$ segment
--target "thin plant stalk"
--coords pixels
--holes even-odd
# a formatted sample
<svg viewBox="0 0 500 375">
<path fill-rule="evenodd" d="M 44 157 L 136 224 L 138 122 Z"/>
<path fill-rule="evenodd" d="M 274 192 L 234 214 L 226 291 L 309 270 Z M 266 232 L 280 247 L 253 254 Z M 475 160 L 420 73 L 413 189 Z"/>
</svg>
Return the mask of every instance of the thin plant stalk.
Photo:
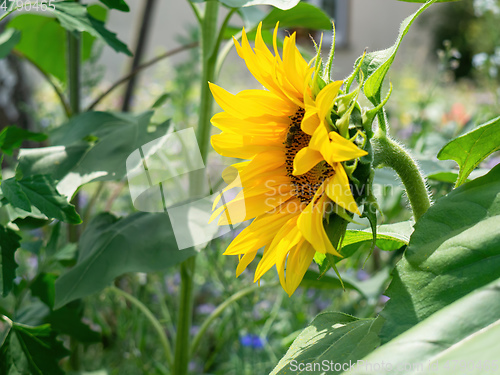
<svg viewBox="0 0 500 375">
<path fill-rule="evenodd" d="M 67 38 L 67 57 L 69 105 L 71 110 L 71 117 L 80 114 L 80 98 L 81 86 L 80 76 L 81 42 L 81 33 L 73 33 L 68 31 L 66 34 Z M 80 371 L 80 346 L 76 340 L 71 337 L 70 342 L 71 355 L 70 353 L 69 363 L 72 370 L 76 371 Z M 68 240 L 73 243 L 78 243 L 80 235 L 80 229 L 78 226 L 70 224 L 68 228 Z M 76 209 L 78 212 L 78 194 L 76 194 L 73 200 Z"/>
<path fill-rule="evenodd" d="M 173 359 L 171 347 L 167 337 L 163 328 L 161 324 L 148 307 L 143 304 L 142 302 L 130 294 L 120 289 L 115 286 L 112 286 L 107 289 L 124 298 L 131 303 L 140 310 L 149 321 L 155 330 L 158 335 L 161 344 L 164 351 L 165 357 L 169 365 L 172 365 Z"/>
<path fill-rule="evenodd" d="M 197 333 L 193 340 L 191 347 L 191 354 L 194 354 L 198 347 L 205 333 L 212 323 L 214 321 L 225 311 L 225 309 L 242 298 L 248 295 L 257 291 L 261 291 L 265 288 L 270 288 L 275 287 L 279 284 L 276 281 L 275 283 L 267 284 L 259 287 L 253 286 L 248 287 L 234 294 L 228 298 L 213 311 L 207 318 L 203 323 Z"/>
</svg>

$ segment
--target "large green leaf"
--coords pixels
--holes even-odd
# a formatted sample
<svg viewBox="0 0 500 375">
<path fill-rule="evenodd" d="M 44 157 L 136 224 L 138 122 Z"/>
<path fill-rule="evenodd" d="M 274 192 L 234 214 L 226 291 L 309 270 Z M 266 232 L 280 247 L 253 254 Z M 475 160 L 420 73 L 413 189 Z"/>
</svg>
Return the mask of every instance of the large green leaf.
<svg viewBox="0 0 500 375">
<path fill-rule="evenodd" d="M 1 59 L 7 56 L 19 41 L 21 37 L 21 33 L 17 30 L 7 30 L 0 34 L 0 59 Z"/>
<path fill-rule="evenodd" d="M 8 188 L 4 193 L 7 200 L 13 205 L 21 204 L 20 208 L 25 209 L 23 206 L 29 202 L 49 218 L 54 218 L 68 223 L 75 224 L 81 223 L 81 219 L 76 211 L 74 206 L 69 203 L 66 197 L 59 194 L 55 186 L 55 182 L 50 175 L 31 175 L 18 180 L 12 178 L 4 181 L 2 185 L 6 185 Z"/>
<path fill-rule="evenodd" d="M 387 321 L 380 335 L 385 343 L 437 311 L 472 291 L 500 278 L 500 201 L 500 164 L 486 175 L 461 186 L 436 202 L 421 218 L 416 224 L 407 251 L 393 273 L 393 280 L 386 294 L 390 299 L 381 314 Z"/>
<path fill-rule="evenodd" d="M 409 30 L 410 26 L 419 15 L 432 4 L 437 0 L 429 0 L 416 12 L 405 19 L 401 24 L 399 34 L 395 43 L 392 47 L 384 50 L 368 53 L 365 57 L 361 66 L 361 68 L 366 78 L 363 89 L 366 96 L 375 106 L 381 103 L 381 90 L 384 79 L 395 58 L 396 54 L 403 39 Z M 357 66 L 357 61 L 355 66 Z"/>
<path fill-rule="evenodd" d="M 58 278 L 55 284 L 56 288 L 56 297 L 55 308 L 61 307 L 72 300 L 83 297 L 101 290 L 110 284 L 113 279 L 126 272 L 149 272 L 162 270 L 177 264 L 196 254 L 193 249 L 178 250 L 176 241 L 168 215 L 164 214 L 137 213 L 122 219 L 117 218 L 110 214 L 105 213 L 98 216 L 89 224 L 82 236 L 79 244 L 80 252 L 76 266 Z"/>
<path fill-rule="evenodd" d="M 14 255 L 15 251 L 20 247 L 20 237 L 13 231 L 11 229 L 0 226 L 0 292 L 3 297 L 7 296 L 13 286 L 13 281 L 15 277 L 15 271 L 18 266 L 15 260 Z"/>
<path fill-rule="evenodd" d="M 100 0 L 100 1 L 111 9 L 116 9 L 124 12 L 128 12 L 131 10 L 130 9 L 127 3 L 123 0 Z"/>
<path fill-rule="evenodd" d="M 311 4 L 300 2 L 297 5 L 290 9 L 286 10 L 275 8 L 262 20 L 262 27 L 266 29 L 275 27 L 278 20 L 280 28 L 303 27 L 318 30 L 332 30 L 332 24 L 328 15 L 326 14 L 322 10 Z"/>
<path fill-rule="evenodd" d="M 56 340 L 56 333 L 50 329 L 48 324 L 35 327 L 9 322 L 10 327 L 9 332 L 0 350 L 0 373 L 7 375 L 34 374 L 46 374 L 55 375 L 64 374 L 58 364 L 59 360 L 69 354 L 60 341 Z"/>
<path fill-rule="evenodd" d="M 37 64 L 37 66 L 45 72 L 54 76 L 62 82 L 66 82 L 67 68 L 66 64 L 67 44 L 66 40 L 67 36 L 66 31 L 55 18 L 37 14 L 20 14 L 9 21 L 7 27 L 16 29 L 22 32 L 21 42 L 15 48 L 29 59 Z M 91 55 L 92 48 L 95 37 L 87 32 L 82 33 L 82 61 L 86 61 Z M 106 16 L 101 15 L 103 8 L 96 5 L 92 5 L 86 9 L 94 16 L 102 21 Z"/>
<path fill-rule="evenodd" d="M 122 52 L 130 56 L 132 55 L 125 44 L 116 38 L 116 34 L 111 32 L 104 27 L 104 22 L 93 17 L 87 10 L 85 5 L 71 1 L 53 2 L 55 7 L 54 14 L 59 21 L 62 27 L 69 31 L 75 32 L 87 32 L 92 35 L 101 39 L 117 52 Z"/>
<path fill-rule="evenodd" d="M 472 171 L 490 154 L 500 149 L 500 117 L 497 117 L 471 131 L 452 140 L 442 148 L 437 157 L 441 160 L 453 160 L 457 162 L 460 167 L 458 178 L 456 182 L 456 186 L 463 184 Z"/>
<path fill-rule="evenodd" d="M 300 0 L 218 0 L 222 3 L 230 7 L 237 8 L 242 7 L 246 7 L 256 5 L 271 5 L 277 8 L 285 10 L 293 8 L 294 6 L 298 4 Z"/>
<path fill-rule="evenodd" d="M 312 322 L 297 338 L 272 372 L 271 375 L 299 374 L 338 374 L 342 372 L 342 368 L 349 369 L 350 362 L 355 362 L 374 350 L 379 344 L 380 340 L 377 335 L 382 322 L 380 319 L 360 319 L 341 313 L 329 312 L 318 315 Z M 324 367 L 324 363 L 328 363 L 332 361 L 340 365 L 339 370 Z"/>
<path fill-rule="evenodd" d="M 51 137 L 54 143 L 62 145 L 35 149 L 21 149 L 19 155 L 18 172 L 25 176 L 36 174 L 50 174 L 58 183 L 57 187 L 58 191 L 69 197 L 73 196 L 78 187 L 86 183 L 97 180 L 121 180 L 126 174 L 126 167 L 125 162 L 128 156 L 138 148 L 145 144 L 166 134 L 171 123 L 165 122 L 150 130 L 150 119 L 153 112 L 147 112 L 136 116 L 130 115 L 101 112 L 88 112 L 73 118 L 66 124 L 58 128 Z M 82 139 L 90 139 L 94 142 L 90 144 Z"/>
<path fill-rule="evenodd" d="M 37 133 L 28 131 L 24 129 L 14 126 L 6 126 L 0 133 L 0 150 L 7 154 L 12 155 L 14 149 L 19 148 L 24 140 L 30 140 L 38 142 L 44 141 L 46 138 L 47 140 L 47 135 L 42 133 Z"/>
<path fill-rule="evenodd" d="M 365 363 L 378 364 L 390 364 L 392 370 L 382 372 L 393 374 L 424 373 L 440 375 L 458 374 L 482 375 L 487 373 L 492 374 L 498 374 L 500 369 L 499 357 L 500 345 L 498 338 L 500 334 L 500 280 L 496 280 L 490 284 L 471 293 L 439 311 L 362 359 Z M 383 373 L 362 365 L 348 374 L 378 374 Z M 413 372 L 409 369 L 409 363 L 414 365 Z"/>
</svg>

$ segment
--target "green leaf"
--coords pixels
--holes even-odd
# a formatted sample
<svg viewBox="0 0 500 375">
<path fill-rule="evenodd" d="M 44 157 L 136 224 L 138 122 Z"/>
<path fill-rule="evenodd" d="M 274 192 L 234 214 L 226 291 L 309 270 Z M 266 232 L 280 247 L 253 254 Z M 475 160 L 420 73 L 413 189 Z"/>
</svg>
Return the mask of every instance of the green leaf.
<svg viewBox="0 0 500 375">
<path fill-rule="evenodd" d="M 62 145 L 35 149 L 21 149 L 19 155 L 19 163 L 17 167 L 17 172 L 25 176 L 36 174 L 50 174 L 58 182 L 57 188 L 60 193 L 71 198 L 80 185 L 93 181 L 120 180 L 127 175 L 125 161 L 130 154 L 143 145 L 166 134 L 170 126 L 168 121 L 150 129 L 150 118 L 154 112 L 150 111 L 137 115 L 118 114 L 103 112 L 88 112 L 74 117 L 66 124 L 56 129 L 51 136 L 52 142 Z M 90 144 L 81 140 L 87 138 L 97 138 L 97 142 Z"/>
<path fill-rule="evenodd" d="M 392 224 L 384 224 L 377 227 L 377 237 L 376 244 L 381 250 L 390 251 L 396 250 L 409 243 L 410 236 L 413 230 L 412 222 L 408 221 Z M 371 229 L 365 229 L 363 230 L 347 230 L 343 242 L 343 247 L 355 244 L 359 247 L 362 243 L 371 242 L 372 240 L 372 233 Z"/>
<path fill-rule="evenodd" d="M 5 198 L 15 207 L 17 207 L 27 212 L 31 212 L 31 203 L 27 196 L 24 192 L 21 187 L 15 179 L 16 178 L 11 178 L 3 181 L 2 186 L 2 192 Z"/>
<path fill-rule="evenodd" d="M 8 375 L 33 374 L 37 374 L 64 375 L 58 364 L 59 360 L 69 354 L 60 341 L 56 340 L 56 333 L 50 329 L 48 324 L 35 327 L 25 325 L 17 323 L 11 323 L 11 327 L 8 335 L 4 343 L 0 349 L 0 373 Z"/>
<path fill-rule="evenodd" d="M 395 58 L 395 57 L 403 38 L 407 33 L 411 25 L 418 16 L 433 3 L 437 0 L 429 0 L 416 12 L 407 18 L 402 22 L 397 40 L 393 46 L 384 50 L 368 53 L 362 62 L 361 69 L 366 79 L 363 90 L 367 98 L 375 105 L 381 104 L 381 90 L 384 79 Z M 355 67 L 358 63 L 356 61 Z"/>
<path fill-rule="evenodd" d="M 74 206 L 69 203 L 66 197 L 61 195 L 56 189 L 54 180 L 48 175 L 32 175 L 17 181 L 13 178 L 4 181 L 4 183 L 13 184 L 17 184 L 17 189 L 21 190 L 30 201 L 32 205 L 36 207 L 49 218 L 54 218 L 68 223 L 75 224 L 81 223 L 80 217 L 76 211 Z M 13 206 L 15 201 L 10 200 L 9 196 L 5 196 Z"/>
<path fill-rule="evenodd" d="M 300 334 L 270 375 L 307 374 L 325 374 L 326 372 L 322 367 L 323 361 L 338 363 L 347 371 L 350 362 L 355 362 L 374 350 L 379 344 L 380 340 L 377 335 L 382 322 L 380 319 L 360 319 L 341 313 L 329 312 L 318 315 L 306 329 Z M 327 374 L 339 374 L 343 372 L 329 367 Z M 306 367 L 309 363 L 310 368 Z"/>
<path fill-rule="evenodd" d="M 102 39 L 107 44 L 117 52 L 122 52 L 130 56 L 133 56 L 125 44 L 116 38 L 116 34 L 111 32 L 104 27 L 104 23 L 90 15 L 87 11 L 85 5 L 70 1 L 54 2 L 55 9 L 54 13 L 62 27 L 69 31 L 76 32 L 87 32 L 95 37 Z"/>
<path fill-rule="evenodd" d="M 155 101 L 151 107 L 153 109 L 159 108 L 159 107 L 163 106 L 170 97 L 170 93 L 164 93 Z"/>
<path fill-rule="evenodd" d="M 127 4 L 124 0 L 100 0 L 101 2 L 111 9 L 115 9 L 119 10 L 123 12 L 129 12 L 130 10 L 129 6 Z"/>
<path fill-rule="evenodd" d="M 218 0 L 222 3 L 230 7 L 237 8 L 242 7 L 246 7 L 256 5 L 271 5 L 277 8 L 285 10 L 290 9 L 297 5 L 300 0 Z"/>
<path fill-rule="evenodd" d="M 0 150 L 7 154 L 12 155 L 14 149 L 16 149 L 20 147 L 23 141 L 28 140 L 36 141 L 37 142 L 41 142 L 47 139 L 47 135 L 42 133 L 37 133 L 28 131 L 24 129 L 14 126 L 9 126 L 2 129 L 0 133 Z"/>
<path fill-rule="evenodd" d="M 498 338 L 500 334 L 500 280 L 496 280 L 490 284 L 471 293 L 442 309 L 388 343 L 377 349 L 362 360 L 368 363 L 389 363 L 393 366 L 389 374 L 408 374 L 409 370 L 405 370 L 405 364 L 421 364 L 418 370 L 414 369 L 414 373 L 425 373 L 443 375 L 465 373 L 473 375 L 480 375 L 488 373 L 498 373 L 498 354 L 500 350 L 500 344 Z M 358 367 L 352 374 L 375 374 L 366 368 Z M 489 370 L 484 367 L 485 363 L 491 366 Z"/>
<path fill-rule="evenodd" d="M 7 56 L 18 42 L 19 42 L 21 38 L 21 34 L 22 33 L 17 30 L 9 30 L 9 29 L 4 31 L 4 32 L 0 34 L 0 59 L 1 59 Z"/>
<path fill-rule="evenodd" d="M 7 27 L 19 30 L 22 32 L 21 42 L 15 48 L 45 72 L 55 77 L 62 82 L 66 83 L 66 50 L 67 46 L 66 37 L 66 31 L 55 18 L 34 14 L 20 14 L 10 20 Z M 92 47 L 95 37 L 86 32 L 82 34 L 82 60 L 85 61 L 91 56 Z"/>
<path fill-rule="evenodd" d="M 326 275 L 321 276 L 318 272 L 307 270 L 300 285 L 305 288 L 326 289 L 344 289 L 342 288 L 348 289 L 355 290 L 362 293 L 354 284 L 349 282 L 342 276 L 343 285 L 338 278 Z"/>
<path fill-rule="evenodd" d="M 162 270 L 175 265 L 196 254 L 193 249 L 178 250 L 176 240 L 167 214 L 137 213 L 122 219 L 118 219 L 110 214 L 104 213 L 94 218 L 83 233 L 79 245 L 80 252 L 76 266 L 56 280 L 56 309 L 75 299 L 83 297 L 99 291 L 109 285 L 113 279 L 127 272 L 149 272 Z"/>
<path fill-rule="evenodd" d="M 83 314 L 83 304 L 79 301 L 73 301 L 73 302 L 57 310 L 51 312 L 45 320 L 45 321 L 51 325 L 52 329 L 62 334 L 67 334 L 82 343 L 93 343 L 101 341 L 101 336 L 98 332 L 94 331 L 86 324 L 82 322 Z"/>
<path fill-rule="evenodd" d="M 262 20 L 262 28 L 265 29 L 274 28 L 279 20 L 279 28 L 293 28 L 297 27 L 308 28 L 316 30 L 332 30 L 332 24 L 328 15 L 314 5 L 302 2 L 300 2 L 292 8 L 287 10 L 283 10 L 275 8 Z"/>
<path fill-rule="evenodd" d="M 425 0 L 397 0 L 400 1 L 405 2 L 420 3 L 424 3 L 427 1 Z M 435 2 L 452 2 L 459 1 L 461 0 L 438 0 Z"/>
<path fill-rule="evenodd" d="M 464 296 L 470 292 L 500 278 L 500 198 L 500 164 L 484 176 L 461 186 L 437 201 L 421 218 L 416 224 L 407 250 L 393 273 L 393 281 L 385 294 L 390 298 L 381 314 L 386 320 L 381 335 L 383 342 L 387 342 L 437 311 Z"/>
<path fill-rule="evenodd" d="M 75 301 L 55 311 L 52 310 L 55 298 L 55 281 L 58 275 L 47 273 L 40 273 L 34 280 L 30 287 L 33 296 L 37 297 L 51 309 L 50 313 L 44 318 L 43 322 L 51 324 L 51 328 L 59 333 L 69 335 L 83 343 L 90 343 L 100 341 L 100 334 L 94 331 L 87 325 L 82 322 L 83 314 L 83 303 L 80 301 Z"/>
<path fill-rule="evenodd" d="M 460 168 L 458 179 L 456 182 L 456 186 L 463 184 L 472 171 L 490 154 L 500 149 L 500 117 L 497 117 L 471 131 L 452 140 L 444 146 L 438 154 L 438 159 L 443 160 L 453 160 L 457 162 Z"/>
<path fill-rule="evenodd" d="M 22 238 L 13 231 L 11 229 L 0 226 L 0 291 L 2 296 L 6 297 L 13 287 L 13 281 L 15 277 L 15 271 L 18 266 L 15 260 L 14 255 L 15 251 L 20 247 L 20 239 Z"/>
<path fill-rule="evenodd" d="M 55 289 L 54 285 L 57 275 L 50 273 L 41 273 L 36 276 L 31 285 L 30 288 L 32 295 L 37 297 L 49 307 L 52 308 L 54 304 L 55 298 Z"/>
</svg>

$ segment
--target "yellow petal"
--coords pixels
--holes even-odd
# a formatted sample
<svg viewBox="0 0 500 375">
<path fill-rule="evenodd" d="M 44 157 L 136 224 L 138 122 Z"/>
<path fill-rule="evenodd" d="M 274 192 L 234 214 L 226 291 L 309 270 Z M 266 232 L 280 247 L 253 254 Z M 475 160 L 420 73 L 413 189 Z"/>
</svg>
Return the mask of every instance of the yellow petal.
<svg viewBox="0 0 500 375">
<path fill-rule="evenodd" d="M 293 161 L 293 175 L 300 175 L 306 173 L 320 162 L 324 160 L 323 157 L 319 151 L 314 150 L 309 147 L 304 147 L 297 153 Z"/>
<path fill-rule="evenodd" d="M 217 153 L 223 156 L 245 159 L 251 159 L 258 153 L 271 150 L 282 150 L 284 153 L 284 145 L 276 142 L 276 140 L 260 137 L 242 136 L 242 135 L 224 132 L 220 134 L 214 135 L 211 138 L 211 144 Z"/>
<path fill-rule="evenodd" d="M 318 200 L 316 195 L 301 214 L 298 220 L 298 226 L 302 234 L 309 243 L 311 243 L 316 251 L 324 254 L 328 253 L 340 256 L 331 243 L 326 233 L 323 222 L 324 215 L 325 211 L 328 211 L 331 203 L 326 195 L 324 193 Z"/>
<path fill-rule="evenodd" d="M 257 250 L 251 251 L 246 253 L 239 261 L 239 263 L 236 270 L 236 277 L 238 277 L 254 259 L 258 251 L 258 248 Z"/>
<path fill-rule="evenodd" d="M 300 284 L 314 257 L 315 250 L 308 241 L 304 241 L 299 245 L 290 251 L 286 264 L 286 288 L 285 290 L 290 297 L 295 291 Z"/>
<path fill-rule="evenodd" d="M 327 182 L 325 191 L 329 198 L 337 204 L 343 208 L 351 212 L 361 215 L 357 205 L 353 198 L 349 183 L 348 178 L 345 171 L 343 167 L 339 162 L 334 167 L 335 173 L 331 179 Z"/>
<path fill-rule="evenodd" d="M 224 253 L 224 255 L 232 255 L 245 254 L 252 251 L 257 250 L 271 243 L 276 234 L 294 214 L 286 213 L 275 213 L 271 214 L 265 214 L 258 217 L 234 239 Z"/>
<path fill-rule="evenodd" d="M 318 115 L 321 120 L 325 120 L 326 117 L 329 116 L 334 104 L 334 101 L 338 94 L 339 90 L 343 83 L 343 81 L 336 81 L 330 83 L 323 88 L 318 94 L 315 101 L 318 109 Z"/>
<path fill-rule="evenodd" d="M 289 251 L 291 247 L 295 246 L 300 238 L 297 239 L 297 235 L 301 236 L 297 229 L 297 214 L 285 223 L 282 228 L 276 233 L 274 238 L 270 245 L 266 247 L 262 258 L 257 267 L 254 278 L 254 282 L 258 281 L 272 266 L 276 264 L 276 260 L 278 255 Z"/>
</svg>

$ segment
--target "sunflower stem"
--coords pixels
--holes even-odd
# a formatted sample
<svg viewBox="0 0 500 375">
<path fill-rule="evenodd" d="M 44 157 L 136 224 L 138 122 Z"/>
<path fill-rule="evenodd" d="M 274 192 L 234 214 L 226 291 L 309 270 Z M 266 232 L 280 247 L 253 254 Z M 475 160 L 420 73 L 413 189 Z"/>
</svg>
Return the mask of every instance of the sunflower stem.
<svg viewBox="0 0 500 375">
<path fill-rule="evenodd" d="M 426 185 L 425 178 L 420 171 L 416 162 L 404 147 L 386 135 L 385 131 L 380 128 L 372 139 L 374 154 L 374 167 L 381 166 L 386 166 L 393 169 L 399 176 L 404 186 L 416 221 L 426 212 L 431 205 L 431 197 Z"/>
<path fill-rule="evenodd" d="M 210 117 L 212 112 L 213 100 L 208 83 L 214 81 L 217 56 L 220 44 L 217 22 L 219 3 L 214 0 L 210 0 L 206 2 L 205 10 L 201 25 L 201 61 L 202 67 L 201 92 L 197 138 L 202 159 L 206 163 L 208 154 L 210 134 Z M 180 268 L 181 280 L 179 309 L 177 327 L 173 374 L 180 375 L 186 375 L 191 357 L 190 344 L 190 334 L 193 310 L 193 296 L 194 276 L 197 256 L 193 256 L 182 263 Z M 199 196 L 206 190 L 204 173 L 192 173 L 190 177 L 190 192 L 193 197 Z M 223 34 L 225 23 L 219 32 Z"/>
<path fill-rule="evenodd" d="M 190 331 L 192 322 L 193 302 L 193 278 L 195 270 L 196 256 L 193 256 L 182 263 L 180 271 L 181 278 L 180 295 L 178 319 L 176 337 L 175 353 L 173 370 L 173 374 L 180 375 L 186 375 L 188 372 L 188 365 L 191 357 L 189 347 L 190 349 Z"/>
</svg>

